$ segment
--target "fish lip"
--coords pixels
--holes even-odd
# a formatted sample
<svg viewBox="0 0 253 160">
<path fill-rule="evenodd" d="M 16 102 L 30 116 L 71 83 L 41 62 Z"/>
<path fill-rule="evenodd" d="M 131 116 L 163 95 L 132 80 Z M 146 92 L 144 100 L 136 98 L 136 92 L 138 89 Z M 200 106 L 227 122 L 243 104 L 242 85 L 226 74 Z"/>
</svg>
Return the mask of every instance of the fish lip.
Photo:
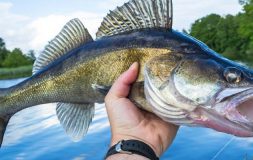
<svg viewBox="0 0 253 160">
<path fill-rule="evenodd" d="M 195 123 L 206 126 L 207 127 L 215 129 L 215 130 L 231 134 L 242 137 L 253 137 L 253 122 L 248 119 L 238 111 L 237 107 L 249 100 L 253 100 L 253 87 L 246 87 L 244 88 L 240 88 L 235 92 L 226 95 L 223 91 L 219 92 L 215 98 L 216 102 L 212 105 L 211 106 L 213 107 L 197 107 L 199 108 L 197 114 L 195 115 L 203 115 L 196 118 L 195 119 Z M 229 91 L 229 89 L 226 90 Z"/>
<path fill-rule="evenodd" d="M 220 103 L 224 101 L 225 101 L 230 98 L 230 99 L 238 95 L 239 94 L 240 94 L 251 89 L 253 89 L 253 87 L 243 87 L 241 88 L 229 88 L 221 89 L 220 93 L 219 91 L 218 93 L 215 97 L 215 104 Z"/>
<path fill-rule="evenodd" d="M 244 128 L 248 128 L 249 130 L 253 131 L 253 121 L 248 118 L 245 115 L 241 114 L 237 108 L 238 107 L 243 104 L 243 103 L 253 99 L 253 88 L 251 88 L 235 95 L 229 100 L 228 101 L 224 107 L 225 107 L 224 113 L 226 118 L 244 127 Z M 252 107 L 253 107 L 253 106 L 249 106 Z M 253 109 L 253 108 L 249 108 L 252 109 Z"/>
<path fill-rule="evenodd" d="M 210 128 L 212 128 L 220 132 L 222 132 L 235 135 L 235 136 L 244 137 L 253 137 L 253 129 L 243 125 L 241 125 L 233 121 L 232 121 L 225 117 L 217 113 L 217 111 L 212 109 L 208 109 L 204 107 L 199 107 L 193 112 L 197 115 L 202 115 L 197 118 L 194 118 L 194 123 L 200 125 Z"/>
<path fill-rule="evenodd" d="M 253 98 L 253 88 L 250 88 L 234 96 L 231 100 L 227 105 L 228 106 L 233 107 L 233 108 L 250 99 Z"/>
</svg>

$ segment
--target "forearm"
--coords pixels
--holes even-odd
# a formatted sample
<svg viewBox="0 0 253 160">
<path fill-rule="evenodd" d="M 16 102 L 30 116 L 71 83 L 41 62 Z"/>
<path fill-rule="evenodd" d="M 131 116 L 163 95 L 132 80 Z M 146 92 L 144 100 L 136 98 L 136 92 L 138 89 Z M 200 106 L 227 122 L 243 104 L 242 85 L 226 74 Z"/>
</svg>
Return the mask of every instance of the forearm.
<svg viewBox="0 0 253 160">
<path fill-rule="evenodd" d="M 149 159 L 139 155 L 134 154 L 130 155 L 124 154 L 117 154 L 113 155 L 107 158 L 106 160 L 149 160 Z"/>
</svg>

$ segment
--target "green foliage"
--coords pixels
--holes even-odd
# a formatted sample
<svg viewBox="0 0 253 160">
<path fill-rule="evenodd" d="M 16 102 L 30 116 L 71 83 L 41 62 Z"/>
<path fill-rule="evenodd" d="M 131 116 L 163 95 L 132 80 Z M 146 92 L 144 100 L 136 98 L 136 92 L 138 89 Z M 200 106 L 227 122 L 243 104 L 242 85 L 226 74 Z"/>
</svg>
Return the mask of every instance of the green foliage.
<svg viewBox="0 0 253 160">
<path fill-rule="evenodd" d="M 1 37 L 0 40 L 0 67 L 1 67 L 3 62 L 7 56 L 8 51 L 7 51 L 5 47 L 5 43 L 3 39 Z"/>
<path fill-rule="evenodd" d="M 27 54 L 27 56 L 23 54 L 23 53 L 20 49 L 16 48 L 12 51 L 10 51 L 6 49 L 4 40 L 1 37 L 0 39 L 0 68 L 3 67 L 11 68 L 23 66 L 30 65 L 32 65 L 35 59 L 35 54 L 33 50 L 30 50 Z"/>
<path fill-rule="evenodd" d="M 235 16 L 229 15 L 223 17 L 216 14 L 212 14 L 195 21 L 190 30 L 190 35 L 191 35 L 199 39 L 205 43 L 211 48 L 229 58 L 234 60 L 249 61 L 253 61 L 253 0 L 240 0 L 240 2 L 244 8 L 244 12 L 239 14 Z"/>
<path fill-rule="evenodd" d="M 245 58 L 250 59 L 248 60 L 253 61 L 253 0 L 248 0 L 248 3 L 245 4 L 244 9 L 244 14 L 241 14 L 240 17 L 240 26 L 238 30 L 239 33 L 246 39 L 247 39 L 246 47 L 245 52 Z"/>
<path fill-rule="evenodd" d="M 3 39 L 1 37 L 0 39 L 0 47 L 1 51 L 3 49 L 5 49 L 5 43 Z"/>
<path fill-rule="evenodd" d="M 0 66 L 1 68 L 4 61 L 7 56 L 7 54 L 8 52 L 4 50 L 0 50 Z"/>
<path fill-rule="evenodd" d="M 206 43 L 209 47 L 214 48 L 216 48 L 217 34 L 217 24 L 220 22 L 221 18 L 222 17 L 216 14 L 212 14 L 208 16 L 201 19 L 195 21 L 195 22 L 192 26 L 191 31 L 190 29 L 190 34 L 195 37 Z"/>
<path fill-rule="evenodd" d="M 2 66 L 8 68 L 12 68 L 22 66 L 30 65 L 34 62 L 33 61 L 32 59 L 28 57 L 23 55 L 22 51 L 19 49 L 18 48 L 14 49 L 11 53 L 9 53 L 2 64 Z"/>
<path fill-rule="evenodd" d="M 25 56 L 23 53 L 20 49 L 16 48 L 12 51 L 7 50 L 5 44 L 4 40 L 1 37 L 0 39 L 0 79 L 6 79 L 23 77 L 27 77 L 32 75 L 32 64 L 34 63 L 35 57 L 35 52 L 32 50 L 28 51 L 28 52 Z"/>
<path fill-rule="evenodd" d="M 37 59 L 36 58 L 35 55 L 35 51 L 33 50 L 29 50 L 26 56 L 33 60 Z"/>
</svg>

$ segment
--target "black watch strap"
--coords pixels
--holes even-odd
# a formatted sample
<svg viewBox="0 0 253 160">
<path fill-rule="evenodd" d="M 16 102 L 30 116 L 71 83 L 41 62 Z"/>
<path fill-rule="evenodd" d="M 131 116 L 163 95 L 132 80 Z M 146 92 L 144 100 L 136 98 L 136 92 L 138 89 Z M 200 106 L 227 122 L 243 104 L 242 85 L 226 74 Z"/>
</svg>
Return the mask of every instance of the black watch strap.
<svg viewBox="0 0 253 160">
<path fill-rule="evenodd" d="M 159 159 L 156 155 L 152 148 L 148 145 L 143 142 L 136 140 L 122 140 L 115 145 L 110 148 L 105 157 L 105 159 L 112 155 L 119 153 L 130 154 L 134 154 L 141 155 L 145 157 L 150 159 L 151 160 L 159 160 Z"/>
</svg>

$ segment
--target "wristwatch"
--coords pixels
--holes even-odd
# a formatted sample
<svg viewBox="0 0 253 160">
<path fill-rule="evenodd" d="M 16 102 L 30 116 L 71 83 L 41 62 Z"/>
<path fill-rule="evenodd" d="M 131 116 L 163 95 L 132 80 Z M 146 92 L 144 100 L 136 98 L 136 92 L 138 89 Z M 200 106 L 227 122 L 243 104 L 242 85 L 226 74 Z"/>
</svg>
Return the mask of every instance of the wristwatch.
<svg viewBox="0 0 253 160">
<path fill-rule="evenodd" d="M 156 155 L 152 148 L 143 142 L 136 140 L 122 140 L 115 145 L 110 148 L 107 153 L 105 157 L 105 159 L 112 155 L 120 153 L 125 154 L 130 154 L 128 155 L 135 154 L 140 155 L 150 159 L 151 160 L 159 160 L 159 159 Z"/>
</svg>

